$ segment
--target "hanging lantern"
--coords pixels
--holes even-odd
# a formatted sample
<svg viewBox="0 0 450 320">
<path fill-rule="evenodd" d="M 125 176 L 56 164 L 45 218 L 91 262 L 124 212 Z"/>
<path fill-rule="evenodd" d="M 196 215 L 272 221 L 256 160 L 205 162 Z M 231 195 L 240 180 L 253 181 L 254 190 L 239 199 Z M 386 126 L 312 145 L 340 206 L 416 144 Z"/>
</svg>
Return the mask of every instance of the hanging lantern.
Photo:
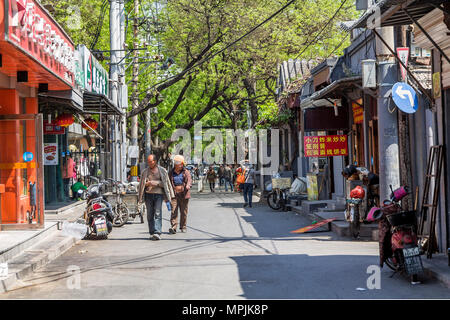
<svg viewBox="0 0 450 320">
<path fill-rule="evenodd" d="M 82 127 L 87 130 L 89 130 L 91 127 L 94 130 L 96 130 L 98 126 L 98 122 L 95 120 L 91 118 L 88 118 L 87 120 L 86 118 L 82 124 Z"/>
<path fill-rule="evenodd" d="M 66 114 L 66 113 L 58 116 L 55 120 L 55 121 L 58 126 L 65 127 L 69 126 L 74 123 L 74 118 L 72 114 Z"/>
</svg>

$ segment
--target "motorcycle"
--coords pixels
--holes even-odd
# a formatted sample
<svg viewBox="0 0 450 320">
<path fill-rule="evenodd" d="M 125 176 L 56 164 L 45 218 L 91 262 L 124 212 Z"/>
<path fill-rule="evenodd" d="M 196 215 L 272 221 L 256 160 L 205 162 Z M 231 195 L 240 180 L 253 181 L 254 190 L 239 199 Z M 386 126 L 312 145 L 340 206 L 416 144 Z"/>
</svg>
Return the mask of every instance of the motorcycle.
<svg viewBox="0 0 450 320">
<path fill-rule="evenodd" d="M 379 226 L 380 262 L 382 267 L 384 263 L 395 272 L 393 275 L 397 273 L 406 274 L 411 277 L 411 284 L 418 284 L 418 275 L 423 273 L 423 267 L 420 255 L 421 251 L 418 244 L 418 240 L 416 232 L 417 226 L 417 219 L 415 211 L 403 211 L 400 205 L 400 201 L 409 193 L 408 187 L 404 186 L 393 191 L 391 186 L 391 195 L 389 200 L 385 200 L 382 207 L 377 209 L 372 210 L 369 218 L 375 220 L 379 220 Z"/>
<path fill-rule="evenodd" d="M 362 210 L 362 205 L 365 195 L 365 190 L 360 186 L 358 186 L 352 190 L 350 194 L 350 199 L 346 199 L 347 207 L 345 211 L 345 219 L 349 222 L 350 230 L 351 235 L 355 238 L 358 238 L 360 234 L 360 224 L 365 221 L 366 216 L 365 214 L 365 210 Z"/>
<path fill-rule="evenodd" d="M 112 230 L 114 217 L 111 205 L 102 197 L 101 193 L 101 189 L 105 183 L 98 183 L 100 184 L 95 184 L 88 187 L 87 196 L 87 204 L 84 217 L 88 228 L 85 239 L 90 238 L 94 235 L 97 239 L 107 239 L 109 234 Z"/>
</svg>

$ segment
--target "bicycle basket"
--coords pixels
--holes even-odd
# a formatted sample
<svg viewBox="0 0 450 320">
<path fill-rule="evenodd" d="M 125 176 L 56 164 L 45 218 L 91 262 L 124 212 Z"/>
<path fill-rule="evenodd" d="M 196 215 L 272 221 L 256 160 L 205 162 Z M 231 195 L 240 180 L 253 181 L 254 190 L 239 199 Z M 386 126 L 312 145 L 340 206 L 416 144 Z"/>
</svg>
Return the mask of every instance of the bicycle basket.
<svg viewBox="0 0 450 320">
<path fill-rule="evenodd" d="M 404 212 L 394 213 L 386 216 L 386 217 L 391 225 L 394 226 L 411 225 L 415 225 L 417 222 L 416 212 L 414 211 L 402 211 Z"/>
</svg>

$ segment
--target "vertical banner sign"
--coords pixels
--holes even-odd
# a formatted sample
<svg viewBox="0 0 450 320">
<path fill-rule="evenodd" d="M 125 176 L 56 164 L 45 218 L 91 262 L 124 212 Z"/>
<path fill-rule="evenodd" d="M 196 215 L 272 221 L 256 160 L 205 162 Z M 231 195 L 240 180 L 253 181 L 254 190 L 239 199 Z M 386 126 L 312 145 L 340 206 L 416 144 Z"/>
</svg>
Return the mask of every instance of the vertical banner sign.
<svg viewBox="0 0 450 320">
<path fill-rule="evenodd" d="M 402 48 L 397 48 L 397 52 L 398 58 L 406 65 L 404 66 L 408 66 L 409 54 L 409 48 L 405 47 L 400 47 Z M 402 82 L 406 82 L 407 72 L 405 68 L 400 64 L 401 75 L 402 79 L 401 80 Z"/>
<path fill-rule="evenodd" d="M 359 124 L 363 123 L 364 117 L 364 111 L 363 107 L 362 107 L 356 103 L 353 102 L 352 105 L 353 114 L 354 124 Z M 362 99 L 358 100 L 357 102 L 360 104 L 362 104 Z"/>
<path fill-rule="evenodd" d="M 318 157 L 341 156 L 347 156 L 348 152 L 347 135 L 332 135 L 328 136 L 310 136 L 304 137 L 304 143 L 305 157 Z"/>
<path fill-rule="evenodd" d="M 437 99 L 441 97 L 441 76 L 440 72 L 435 72 L 437 73 L 433 73 L 432 78 L 433 96 L 434 99 Z"/>
</svg>

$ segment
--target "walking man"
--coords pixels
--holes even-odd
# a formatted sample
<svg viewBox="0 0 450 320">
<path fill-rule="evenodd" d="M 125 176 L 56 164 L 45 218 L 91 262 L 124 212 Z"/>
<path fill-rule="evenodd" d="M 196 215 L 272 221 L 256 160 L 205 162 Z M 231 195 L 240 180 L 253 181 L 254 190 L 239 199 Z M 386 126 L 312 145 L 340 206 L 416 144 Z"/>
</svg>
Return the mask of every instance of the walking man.
<svg viewBox="0 0 450 320">
<path fill-rule="evenodd" d="M 253 169 L 253 165 L 249 164 L 244 164 L 243 167 L 243 173 L 245 177 L 245 182 L 243 185 L 244 207 L 245 207 L 249 206 L 251 209 L 252 205 L 252 198 L 254 186 L 256 186 L 256 175 L 258 172 Z"/>
<path fill-rule="evenodd" d="M 224 166 L 222 165 L 221 164 L 218 170 L 219 186 L 221 187 L 223 185 L 224 181 Z"/>
<path fill-rule="evenodd" d="M 206 177 L 209 183 L 211 192 L 215 193 L 215 181 L 217 177 L 216 173 L 212 166 L 210 166 L 208 171 Z"/>
<path fill-rule="evenodd" d="M 229 183 L 231 192 L 233 191 L 232 178 L 232 170 L 230 166 L 225 166 L 224 172 L 225 188 L 226 193 L 228 190 L 227 186 Z"/>
<path fill-rule="evenodd" d="M 180 231 L 184 234 L 187 230 L 187 225 L 188 205 L 190 197 L 190 191 L 192 184 L 192 180 L 190 172 L 185 167 L 184 161 L 184 157 L 180 155 L 174 156 L 174 168 L 169 174 L 169 178 L 175 193 L 175 198 L 171 202 L 172 211 L 171 212 L 171 227 L 168 232 L 175 235 L 177 226 L 178 211 L 180 211 Z"/>
<path fill-rule="evenodd" d="M 148 164 L 148 168 L 145 169 L 141 175 L 139 187 L 139 203 L 141 203 L 145 200 L 147 211 L 147 218 L 149 227 L 150 239 L 155 240 L 160 240 L 162 231 L 162 201 L 170 201 L 175 197 L 173 189 L 169 179 L 167 170 L 157 164 L 157 160 L 155 155 L 149 155 L 147 159 Z"/>
</svg>

